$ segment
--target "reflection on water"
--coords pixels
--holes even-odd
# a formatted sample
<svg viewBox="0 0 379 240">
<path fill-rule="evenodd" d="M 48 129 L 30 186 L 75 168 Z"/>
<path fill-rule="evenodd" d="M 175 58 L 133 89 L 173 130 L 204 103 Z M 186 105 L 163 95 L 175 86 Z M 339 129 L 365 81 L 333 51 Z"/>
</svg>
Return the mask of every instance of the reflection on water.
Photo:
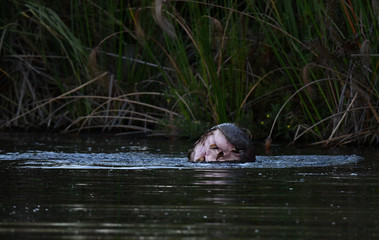
<svg viewBox="0 0 379 240">
<path fill-rule="evenodd" d="M 358 169 L 290 169 L 280 170 L 276 169 L 260 171 L 256 169 L 197 169 L 180 170 L 174 169 L 134 170 L 86 170 L 28 169 L 12 168 L 1 172 L 1 213 L 0 235 L 15 239 L 25 236 L 38 239 L 105 237 L 161 237 L 176 238 L 180 237 L 241 238 L 259 237 L 264 238 L 308 238 L 334 239 L 338 238 L 351 239 L 366 236 L 362 239 L 376 238 L 379 234 L 377 213 L 379 209 L 377 203 L 379 199 L 378 176 L 365 174 Z"/>
<path fill-rule="evenodd" d="M 260 161 L 255 166 L 233 167 L 226 165 L 189 165 L 183 156 L 188 146 L 176 146 L 173 142 L 159 143 L 145 141 L 139 142 L 133 141 L 134 146 L 115 141 L 104 142 L 86 139 L 71 141 L 48 140 L 38 139 L 39 145 L 31 145 L 29 140 L 22 139 L 14 147 L 9 139 L 1 142 L 0 163 L 0 239 L 91 239 L 95 238 L 118 239 L 163 238 L 260 239 L 377 239 L 379 235 L 378 204 L 379 198 L 378 151 L 336 153 L 314 150 L 286 152 L 286 157 L 273 158 L 261 156 Z M 350 157 L 355 160 L 342 165 L 314 166 L 310 165 L 284 168 L 272 167 L 254 167 L 270 160 L 283 163 L 296 160 L 312 162 L 320 153 L 324 154 L 323 160 L 339 156 Z M 133 168 L 132 163 L 138 167 Z"/>
</svg>

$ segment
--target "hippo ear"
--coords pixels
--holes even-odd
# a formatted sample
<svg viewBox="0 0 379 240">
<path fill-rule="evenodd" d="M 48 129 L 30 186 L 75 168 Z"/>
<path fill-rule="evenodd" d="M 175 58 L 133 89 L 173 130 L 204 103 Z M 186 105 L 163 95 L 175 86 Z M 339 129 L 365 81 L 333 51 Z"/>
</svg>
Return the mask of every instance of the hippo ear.
<svg viewBox="0 0 379 240">
<path fill-rule="evenodd" d="M 252 140 L 252 135 L 249 129 L 245 128 L 240 128 L 245 135 L 248 139 Z"/>
<path fill-rule="evenodd" d="M 193 161 L 195 160 L 190 159 L 194 157 L 192 156 L 194 152 L 194 149 L 193 148 L 188 150 L 188 155 L 187 156 L 189 161 Z"/>
</svg>

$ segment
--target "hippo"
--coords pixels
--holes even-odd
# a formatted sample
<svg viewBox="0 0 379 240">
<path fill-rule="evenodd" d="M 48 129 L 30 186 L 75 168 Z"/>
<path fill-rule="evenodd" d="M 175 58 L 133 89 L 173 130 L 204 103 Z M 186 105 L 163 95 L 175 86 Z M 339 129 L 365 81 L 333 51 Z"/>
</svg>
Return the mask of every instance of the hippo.
<svg viewBox="0 0 379 240">
<path fill-rule="evenodd" d="M 251 162 L 255 162 L 255 155 L 253 143 L 243 131 L 233 123 L 222 123 L 211 128 L 196 141 L 192 149 L 188 150 L 188 158 L 190 162 L 234 162 L 238 163 Z"/>
</svg>

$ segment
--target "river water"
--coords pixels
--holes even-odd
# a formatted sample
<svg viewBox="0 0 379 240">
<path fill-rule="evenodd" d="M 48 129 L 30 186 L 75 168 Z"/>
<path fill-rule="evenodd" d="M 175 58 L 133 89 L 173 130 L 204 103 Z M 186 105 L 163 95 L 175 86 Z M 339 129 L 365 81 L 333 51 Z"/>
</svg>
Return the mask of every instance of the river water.
<svg viewBox="0 0 379 240">
<path fill-rule="evenodd" d="M 379 239 L 379 184 L 378 149 L 343 148 L 330 150 L 315 148 L 294 148 L 274 146 L 272 156 L 265 155 L 257 143 L 258 158 L 256 163 L 235 164 L 208 164 L 187 162 L 186 153 L 191 143 L 179 140 L 155 139 L 132 140 L 120 137 L 100 136 L 65 136 L 53 134 L 0 133 L 0 239 L 238 239 Z"/>
</svg>

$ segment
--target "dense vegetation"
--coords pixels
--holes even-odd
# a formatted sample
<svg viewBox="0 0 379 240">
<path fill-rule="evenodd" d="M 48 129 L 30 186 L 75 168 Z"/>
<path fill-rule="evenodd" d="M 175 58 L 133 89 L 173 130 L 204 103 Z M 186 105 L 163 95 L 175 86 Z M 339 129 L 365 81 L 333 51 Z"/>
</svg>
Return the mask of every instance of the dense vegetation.
<svg viewBox="0 0 379 240">
<path fill-rule="evenodd" d="M 304 140 L 308 142 L 327 145 L 354 143 L 377 145 L 379 141 L 379 93 L 378 89 L 379 47 L 379 3 L 375 0 L 332 0 L 294 1 L 290 0 L 202 1 L 124 1 L 120 0 L 104 1 L 85 0 L 81 1 L 3 0 L 0 21 L 0 128 L 47 129 L 69 132 L 78 132 L 98 129 L 115 131 L 120 134 L 141 133 L 152 135 L 167 135 L 195 137 L 214 123 L 235 122 L 249 129 L 255 140 L 269 138 L 288 141 Z"/>
</svg>

